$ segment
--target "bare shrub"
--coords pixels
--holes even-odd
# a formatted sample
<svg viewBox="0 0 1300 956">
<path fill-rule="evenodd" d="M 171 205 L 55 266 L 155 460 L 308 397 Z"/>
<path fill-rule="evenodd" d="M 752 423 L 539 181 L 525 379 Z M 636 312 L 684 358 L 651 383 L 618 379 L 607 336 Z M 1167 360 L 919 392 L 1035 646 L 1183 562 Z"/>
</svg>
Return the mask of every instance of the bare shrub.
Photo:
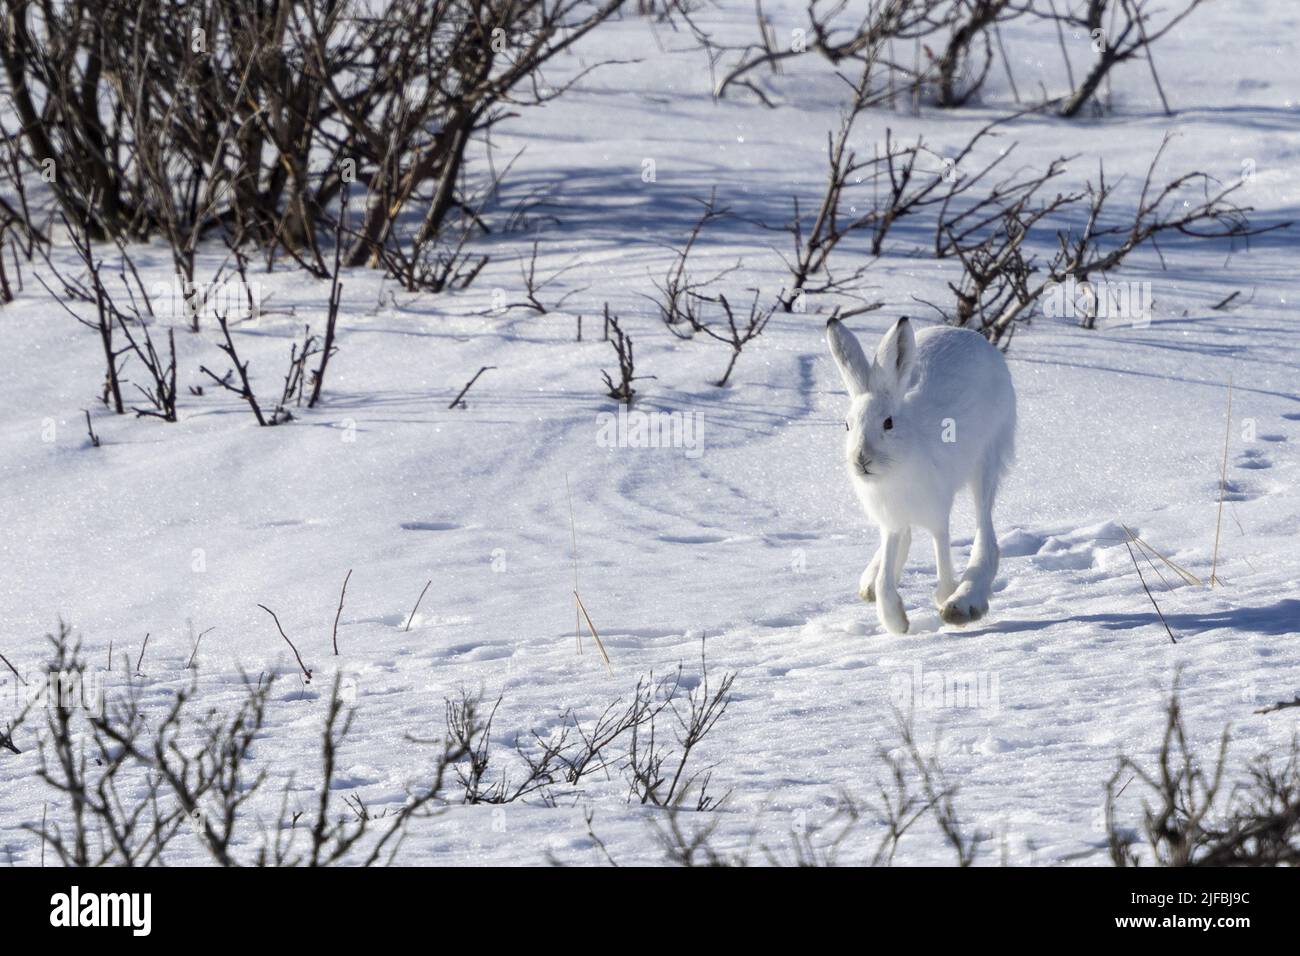
<svg viewBox="0 0 1300 956">
<path fill-rule="evenodd" d="M 613 380 L 608 372 L 602 370 L 602 376 L 606 385 L 608 396 L 630 407 L 636 392 L 632 384 L 635 380 L 647 377 L 635 375 L 635 364 L 632 338 L 621 329 L 618 317 L 610 312 L 607 302 L 604 307 L 605 337 L 610 342 L 617 356 L 619 368 L 617 383 Z M 613 338 L 609 337 L 612 332 Z"/>
<path fill-rule="evenodd" d="M 652 298 L 660 318 L 671 332 L 680 338 L 688 338 L 702 327 L 700 312 L 701 292 L 740 267 L 739 263 L 701 279 L 688 271 L 691 256 L 706 228 L 731 216 L 731 209 L 718 205 L 715 190 L 707 201 L 697 200 L 703 208 L 682 247 L 671 247 L 672 258 L 662 281 L 653 281 L 658 296 Z"/>
<path fill-rule="evenodd" d="M 410 288 L 453 288 L 469 284 L 483 260 L 464 255 L 463 245 L 477 214 L 460 195 L 469 139 L 488 130 L 506 115 L 505 104 L 545 103 L 565 90 L 546 86 L 539 74 L 545 64 L 616 12 L 624 0 L 490 0 L 486 5 L 459 1 L 431 6 L 416 0 L 400 0 L 385 7 L 382 17 L 342 17 L 331 11 L 309 11 L 293 20 L 292 31 L 312 75 L 322 79 L 325 98 L 345 130 L 340 158 L 354 157 L 367 185 L 366 209 L 345 259 L 349 265 L 383 264 Z M 455 209 L 466 218 L 448 245 L 438 241 L 446 220 Z M 414 230 L 401 237 L 397 233 L 404 212 L 420 210 Z"/>
<path fill-rule="evenodd" d="M 909 46 L 935 31 L 943 21 L 942 7 L 950 0 L 886 0 L 869 4 L 863 13 L 845 0 L 809 0 L 806 26 L 802 27 L 799 42 L 778 37 L 760 3 L 755 6 L 759 41 L 742 47 L 723 44 L 691 23 L 693 30 L 714 63 L 725 61 L 732 63 L 715 83 L 715 96 L 724 98 L 732 85 L 748 89 L 770 107 L 772 103 L 750 76 L 764 66 L 776 74 L 785 60 L 811 52 L 821 56 L 834 66 L 855 63 L 879 68 L 880 82 L 872 85 L 866 97 L 870 103 L 891 102 L 901 92 L 918 90 L 928 71 L 918 63 L 908 66 L 892 58 L 893 44 Z"/>
<path fill-rule="evenodd" d="M 706 335 L 729 346 L 731 350 L 731 356 L 721 378 L 714 383 L 718 387 L 725 387 L 745 346 L 762 334 L 778 306 L 776 301 L 766 306 L 760 305 L 760 291 L 755 288 L 750 304 L 745 312 L 739 313 L 731 304 L 723 292 L 712 296 L 696 293 L 692 293 L 696 298 L 719 306 L 726 320 L 726 328 L 721 331 L 713 324 L 697 319 L 697 329 Z"/>
<path fill-rule="evenodd" d="M 464 756 L 454 769 L 465 804 L 506 804 L 529 798 L 552 807 L 560 795 L 574 795 L 584 779 L 594 774 L 620 774 L 628 782 L 627 802 L 704 812 L 716 809 L 722 801 L 707 791 L 712 766 L 696 767 L 698 749 L 729 707 L 735 674 L 729 672 L 711 684 L 708 665 L 702 650 L 698 683 L 684 691 L 682 666 L 666 677 L 644 676 L 638 680 L 629 700 L 615 700 L 586 723 L 571 708 L 561 712 L 558 728 L 544 735 L 536 731 L 515 735 L 503 756 L 493 741 L 493 729 L 501 698 L 485 710 L 479 698 L 466 694 L 446 702 L 446 736 Z"/>
<path fill-rule="evenodd" d="M 53 258 L 41 248 L 47 266 L 62 287 L 63 296 L 56 294 L 38 274 L 38 280 L 74 319 L 98 333 L 104 358 L 105 378 L 101 399 L 120 415 L 125 411 L 122 393 L 122 356 L 134 355 L 150 377 L 147 385 L 135 384 L 135 388 L 148 402 L 148 406 L 132 408 L 138 417 L 155 417 L 168 422 L 177 421 L 177 371 L 174 335 L 170 328 L 167 332 L 167 358 L 163 358 L 152 338 L 149 327 L 156 319 L 148 292 L 125 246 L 118 243 L 119 264 L 116 283 L 111 286 L 104 281 L 105 262 L 100 258 L 91 240 L 89 222 L 75 224 L 64 216 L 63 221 L 85 274 L 74 275 L 56 266 Z M 69 305 L 68 301 L 94 305 L 94 319 L 85 318 Z M 127 343 L 118 347 L 115 336 L 119 331 Z"/>
<path fill-rule="evenodd" d="M 1115 189 L 1102 171 L 1080 191 L 1033 204 L 1038 189 L 1057 174 L 1059 159 L 1043 175 L 1025 178 L 1007 189 L 1001 187 L 961 215 L 941 216 L 936 235 L 936 250 L 941 256 L 956 255 L 964 265 L 960 284 L 950 286 L 957 300 L 954 311 L 940 310 L 951 324 L 976 328 L 994 343 L 1007 341 L 1017 325 L 1029 322 L 1044 296 L 1070 284 L 1089 294 L 1092 279 L 1118 268 L 1134 251 L 1149 245 L 1164 263 L 1158 240 L 1169 234 L 1198 239 L 1235 241 L 1290 226 L 1289 221 L 1253 226 L 1248 217 L 1253 207 L 1238 206 L 1233 197 L 1241 183 L 1223 185 L 1203 171 L 1182 174 L 1156 187 L 1155 172 L 1168 142 L 1167 136 L 1147 169 L 1134 209 L 1117 217 L 1109 215 L 1108 203 Z M 1054 238 L 1055 251 L 1050 259 L 1040 260 L 1028 244 L 1034 228 L 1057 213 L 1083 221 L 1079 226 L 1057 227 Z M 1078 320 L 1085 329 L 1095 327 L 1098 297 L 1086 295 Z"/>
<path fill-rule="evenodd" d="M 947 775 L 938 756 L 938 740 L 928 754 L 916 738 L 911 715 L 894 711 L 894 746 L 883 746 L 877 751 L 886 774 L 875 782 L 875 799 L 862 800 L 850 793 L 841 793 L 833 810 L 821 820 L 810 820 L 788 832 L 784 845 L 756 844 L 754 832 L 738 851 L 718 847 L 717 833 L 725 815 L 709 813 L 702 816 L 695 811 L 713 809 L 717 805 L 691 806 L 680 799 L 656 805 L 662 810 L 648 821 L 667 863 L 680 866 L 747 866 L 754 862 L 756 845 L 763 861 L 776 866 L 825 867 L 838 865 L 843 847 L 854 837 L 868 838 L 878 833 L 869 861 L 870 866 L 892 866 L 904 838 L 924 820 L 932 822 L 961 867 L 974 864 L 986 835 L 979 831 L 968 831 L 956 807 L 957 786 Z M 609 864 L 620 865 L 606 842 L 594 831 L 590 810 L 587 817 L 588 834 Z M 642 760 L 654 779 L 663 779 L 653 762 Z M 561 865 L 564 861 L 552 857 L 552 862 Z"/>
<path fill-rule="evenodd" d="M 650 297 L 666 327 L 678 338 L 689 339 L 700 333 L 731 347 L 731 355 L 723 375 L 712 384 L 725 388 L 740 355 L 747 344 L 762 334 L 771 318 L 781 303 L 779 299 L 766 306 L 760 305 L 760 290 L 752 289 L 753 297 L 746 314 L 733 306 L 724 291 L 710 292 L 711 288 L 741 267 L 740 262 L 702 278 L 689 270 L 691 256 L 706 227 L 732 216 L 731 209 L 718 205 L 715 190 L 706 201 L 700 201 L 702 210 L 683 245 L 672 249 L 672 258 L 662 281 L 655 281 L 656 296 Z M 709 313 L 720 313 L 727 323 L 725 329 L 710 321 Z"/>
<path fill-rule="evenodd" d="M 1300 738 L 1295 737 L 1280 758 L 1264 753 L 1250 762 L 1244 780 L 1230 787 L 1227 782 L 1230 730 L 1224 727 L 1214 756 L 1208 760 L 1198 756 L 1189 738 L 1179 698 L 1179 684 L 1176 679 L 1166 705 L 1165 729 L 1153 766 L 1123 755 L 1106 786 L 1106 820 L 1111 861 L 1118 867 L 1138 866 L 1146 862 L 1165 867 L 1206 866 L 1294 866 L 1300 863 Z M 1140 830 L 1123 827 L 1118 818 L 1118 801 L 1136 780 L 1143 794 Z"/>
<path fill-rule="evenodd" d="M 305 802 L 295 792 L 292 773 L 279 794 L 270 793 L 267 769 L 253 759 L 252 745 L 272 730 L 272 678 L 245 679 L 244 696 L 226 711 L 199 709 L 197 676 L 159 710 L 146 705 L 135 669 L 123 666 L 124 685 L 110 696 L 100 687 L 98 709 L 72 691 L 86 688 L 90 670 L 71 628 L 60 622 L 46 668 L 60 689 L 50 698 L 33 697 L 0 736 L 0 747 L 18 754 L 20 739 L 35 737 L 39 756 L 37 778 L 55 792 L 48 817 L 26 827 L 65 865 L 165 865 L 186 851 L 174 845 L 177 838 L 191 833 L 201 846 L 200 853 L 219 865 L 317 866 L 391 864 L 412 820 L 433 815 L 451 803 L 498 804 L 526 801 L 554 807 L 558 795 L 576 796 L 583 781 L 594 775 L 626 779 L 630 802 L 639 799 L 656 806 L 685 807 L 688 791 L 697 810 L 713 809 L 718 803 L 707 795 L 708 768 L 697 769 L 700 746 L 727 709 L 734 673 L 713 682 L 702 654 L 699 684 L 685 692 L 680 665 L 670 678 L 641 677 L 629 699 L 616 700 L 587 721 L 565 709 L 554 732 L 516 734 L 505 755 L 492 733 L 500 699 L 487 708 L 478 696 L 465 693 L 445 704 L 446 735 L 430 740 L 407 736 L 411 745 L 437 745 L 432 763 L 400 807 L 375 813 L 354 793 L 344 801 L 350 812 L 341 814 L 337 799 L 339 758 L 352 730 L 355 713 L 342 699 L 342 675 L 336 672 L 325 708 L 318 755 L 320 775 Z M 658 742 L 669 715 L 678 737 L 675 750 Z M 663 773 L 663 780 L 643 778 L 646 754 Z M 268 822 L 262 811 L 276 807 Z"/>
<path fill-rule="evenodd" d="M 701 811 L 716 809 L 722 801 L 707 792 L 712 767 L 686 772 L 692 753 L 726 711 L 730 703 L 735 673 L 726 674 L 710 689 L 707 663 L 702 654 L 700 680 L 687 694 L 683 703 L 678 703 L 681 674 L 680 668 L 671 683 L 660 683 L 658 691 L 666 706 L 655 708 L 652 703 L 649 685 L 639 685 L 637 690 L 643 690 L 645 719 L 632 725 L 628 762 L 630 795 L 640 803 L 663 807 L 677 807 L 685 801 L 688 793 L 694 790 L 694 810 Z M 664 713 L 672 714 L 674 739 L 677 749 L 663 741 L 663 730 L 657 718 Z"/>
<path fill-rule="evenodd" d="M 0 188 L 4 192 L 0 197 L 0 305 L 14 301 L 16 291 L 22 291 L 24 285 L 22 261 L 31 262 L 38 246 L 48 246 L 48 229 L 36 224 L 37 211 L 29 201 L 26 179 L 28 172 L 16 136 L 0 130 L 5 149 L 0 157 Z M 11 254 L 12 274 L 5 262 L 6 247 Z"/>
<path fill-rule="evenodd" d="M 1077 6 L 1070 0 L 1066 0 L 1063 10 L 1058 14 L 1053 6 L 1051 16 L 1067 29 L 1081 32 L 1090 38 L 1096 62 L 1059 106 L 1060 116 L 1071 117 L 1077 115 L 1093 98 L 1114 67 L 1136 57 L 1147 61 L 1166 113 L 1171 113 L 1151 53 L 1151 46 L 1166 35 L 1201 4 L 1202 0 L 1183 0 L 1172 8 L 1146 0 L 1083 0 Z"/>
<path fill-rule="evenodd" d="M 397 810 L 378 818 L 368 813 L 338 816 L 333 802 L 338 754 L 351 729 L 352 712 L 344 707 L 337 674 L 325 714 L 320 752 L 321 780 L 315 792 L 315 811 L 299 826 L 304 811 L 289 810 L 290 781 L 280 798 L 278 815 L 252 850 L 244 850 L 249 808 L 264 792 L 268 776 L 251 761 L 252 744 L 266 730 L 272 679 L 246 680 L 244 699 L 228 714 L 196 711 L 196 686 L 178 692 L 161 715 L 146 711 L 129 668 L 123 693 L 96 712 L 62 696 L 41 702 L 44 721 L 35 723 L 36 707 L 26 710 L 9 733 L 34 732 L 38 738 L 38 778 L 58 795 L 54 814 L 39 825 L 26 825 L 65 866 L 162 865 L 178 853 L 172 844 L 179 835 L 193 831 L 205 855 L 218 865 L 328 866 L 345 862 L 367 865 L 390 863 L 409 822 L 442 802 L 446 770 L 464 754 L 452 743 L 445 741 L 423 785 Z M 54 654 L 46 667 L 61 683 L 82 681 L 88 668 L 70 628 L 63 623 L 49 638 Z"/>
<path fill-rule="evenodd" d="M 235 394 L 247 403 L 259 426 L 277 425 L 282 421 L 276 414 L 268 418 L 263 412 L 249 381 L 247 360 L 241 362 L 230 332 L 228 318 L 222 313 L 216 317 L 224 339 L 217 347 L 231 360 L 232 368 L 219 376 L 205 365 L 200 365 L 200 371 L 219 387 Z M 238 384 L 233 380 L 238 374 Z"/>
<path fill-rule="evenodd" d="M 934 63 L 936 98 L 937 105 L 948 108 L 961 106 L 968 102 L 981 88 L 991 68 L 994 57 L 990 36 L 999 23 L 1019 17 L 1026 10 L 1015 0 L 954 0 L 943 16 L 943 28 L 949 35 Z M 983 45 L 982 55 L 977 48 Z M 981 66 L 974 65 L 982 59 Z"/>
<path fill-rule="evenodd" d="M 321 278 L 330 275 L 320 245 L 348 182 L 364 183 L 366 199 L 360 225 L 348 232 L 347 265 L 386 266 L 411 289 L 463 288 L 477 272 L 459 237 L 443 241 L 443 228 L 454 211 L 477 218 L 465 196 L 466 159 L 472 137 L 484 135 L 520 105 L 544 103 L 564 92 L 541 76 L 545 65 L 619 10 L 625 0 L 456 0 L 434 4 L 405 0 L 375 6 L 360 0 L 324 4 L 308 0 L 278 0 L 269 4 L 221 0 L 165 0 L 143 5 L 122 0 L 80 0 L 59 4 L 6 0 L 0 26 L 0 54 L 23 138 L 23 168 L 56 170 L 48 185 L 69 220 L 88 223 L 92 239 L 163 237 L 181 280 L 192 284 L 196 249 L 204 236 L 222 231 L 263 248 L 269 264 L 280 249 Z M 417 226 L 405 233 L 412 212 Z"/>
<path fill-rule="evenodd" d="M 216 318 L 223 340 L 216 345 L 230 361 L 232 367 L 219 376 L 206 365 L 200 365 L 199 370 L 215 385 L 238 396 L 248 405 L 259 426 L 269 427 L 293 421 L 295 417 L 290 407 L 301 407 L 310 384 L 309 408 L 319 398 L 320 388 L 330 353 L 335 350 L 332 344 L 338 310 L 341 287 L 336 277 L 332 284 L 327 320 L 326 343 L 322 343 L 312 332 L 309 325 L 304 325 L 301 341 L 293 341 L 279 397 L 269 414 L 265 412 L 254 391 L 249 373 L 249 360 L 241 360 L 232 336 L 229 317 L 224 311 L 218 311 Z M 318 355 L 322 357 L 317 369 L 309 369 L 309 362 Z"/>
<path fill-rule="evenodd" d="M 540 240 L 534 239 L 526 266 L 521 256 L 520 268 L 524 291 L 523 301 L 510 302 L 493 309 L 492 311 L 503 311 L 515 308 L 525 308 L 542 316 L 561 309 L 566 301 L 586 288 L 569 290 L 550 304 L 543 302 L 541 296 L 545 289 L 574 267 L 577 263 L 571 263 L 560 268 L 545 277 L 539 276 L 537 272 L 537 264 Z"/>
<path fill-rule="evenodd" d="M 984 835 L 977 831 L 968 833 L 963 825 L 955 803 L 958 786 L 950 781 L 939 760 L 937 738 L 931 753 L 924 753 L 917 740 L 910 715 L 895 712 L 895 724 L 898 746 L 880 749 L 879 756 L 888 772 L 887 782 L 876 781 L 877 799 L 868 806 L 885 822 L 885 831 L 878 843 L 872 858 L 873 865 L 892 864 L 903 838 L 923 817 L 932 816 L 944 839 L 955 855 L 957 864 L 964 867 L 973 863 Z"/>
<path fill-rule="evenodd" d="M 783 228 L 792 239 L 793 255 L 784 258 L 791 276 L 781 302 L 786 312 L 805 310 L 804 294 L 846 295 L 865 303 L 841 314 L 841 318 L 882 307 L 880 302 L 869 303 L 856 293 L 873 259 L 881 255 L 891 230 L 902 220 L 937 206 L 945 210 L 991 176 L 1010 153 L 1005 150 L 983 165 L 965 168 L 976 147 L 995 130 L 1024 112 L 995 120 L 976 131 L 962 147 L 947 157 L 934 150 L 920 137 L 909 146 L 894 141 L 892 130 L 886 128 L 883 148 L 877 145 L 871 157 L 860 157 L 852 145 L 855 124 L 867 106 L 869 67 L 853 85 L 854 95 L 836 130 L 828 134 L 828 178 L 820 202 L 811 218 L 803 215 L 796 197 L 793 216 Z M 836 274 L 831 269 L 831 255 L 841 244 L 859 235 L 866 239 L 870 258 L 857 249 L 856 264 L 848 273 Z"/>
</svg>

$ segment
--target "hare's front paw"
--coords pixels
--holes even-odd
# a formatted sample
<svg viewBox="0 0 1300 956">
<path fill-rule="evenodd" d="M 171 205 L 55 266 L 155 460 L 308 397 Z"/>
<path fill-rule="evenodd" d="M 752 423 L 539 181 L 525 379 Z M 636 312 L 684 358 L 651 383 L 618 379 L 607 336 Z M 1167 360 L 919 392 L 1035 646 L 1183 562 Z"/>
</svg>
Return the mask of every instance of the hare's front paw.
<svg viewBox="0 0 1300 956">
<path fill-rule="evenodd" d="M 859 595 L 862 600 L 869 603 L 875 602 L 876 598 L 875 583 L 876 569 L 874 564 L 866 569 L 860 577 L 859 586 Z"/>
<path fill-rule="evenodd" d="M 942 609 L 945 605 L 955 589 L 955 585 L 941 583 L 936 586 L 933 592 L 933 599 L 936 607 Z"/>
<path fill-rule="evenodd" d="M 886 595 L 877 601 L 877 611 L 878 619 L 884 628 L 892 634 L 906 634 L 909 628 L 909 621 L 907 617 L 900 597 L 896 594 Z"/>
<path fill-rule="evenodd" d="M 944 622 L 955 625 L 962 625 L 981 619 L 988 611 L 988 601 L 973 593 L 973 589 L 967 583 L 963 583 L 941 608 L 940 615 Z"/>
</svg>

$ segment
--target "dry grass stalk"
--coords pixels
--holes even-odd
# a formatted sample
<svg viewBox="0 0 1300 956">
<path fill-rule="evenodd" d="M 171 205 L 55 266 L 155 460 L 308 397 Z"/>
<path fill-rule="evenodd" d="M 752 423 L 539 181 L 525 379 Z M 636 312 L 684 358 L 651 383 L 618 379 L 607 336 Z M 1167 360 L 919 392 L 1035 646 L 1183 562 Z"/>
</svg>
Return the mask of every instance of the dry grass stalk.
<svg viewBox="0 0 1300 956">
<path fill-rule="evenodd" d="M 1223 452 L 1215 541 L 1212 562 L 1212 571 L 1210 579 L 1210 588 L 1218 583 L 1217 574 L 1217 556 L 1219 548 L 1223 507 L 1225 498 L 1227 461 L 1232 419 L 1231 415 L 1232 405 L 1232 380 L 1230 375 L 1228 385 L 1227 410 L 1225 429 L 1224 454 Z"/>
<path fill-rule="evenodd" d="M 578 593 L 575 589 L 574 595 L 577 606 L 583 616 L 602 656 L 608 672 L 612 675 L 612 668 L 609 657 L 601 639 L 598 634 L 590 617 L 582 602 Z"/>
<path fill-rule="evenodd" d="M 578 653 L 583 654 L 581 632 L 582 620 L 585 619 L 588 627 L 602 657 L 608 672 L 612 675 L 612 668 L 609 656 L 601 639 L 579 595 L 578 578 L 578 564 L 576 530 L 570 482 L 566 472 L 565 479 L 571 529 L 574 582 L 573 595 L 575 599 L 575 634 Z"/>
<path fill-rule="evenodd" d="M 565 476 L 566 494 L 568 501 L 571 528 L 572 546 L 572 558 L 574 577 L 574 594 L 576 600 L 578 592 L 578 568 L 576 530 L 570 483 L 567 472 Z M 581 635 L 581 612 L 580 600 L 575 605 L 575 635 L 578 653 L 582 655 L 583 649 Z"/>
<path fill-rule="evenodd" d="M 1144 552 L 1157 558 L 1177 574 L 1187 583 L 1205 587 L 1205 582 L 1195 575 L 1160 552 L 1122 523 L 1121 526 L 1130 539 Z"/>
<path fill-rule="evenodd" d="M 1130 541 L 1126 539 L 1125 544 L 1143 587 L 1148 597 L 1156 611 L 1169 636 L 1172 643 L 1177 643 L 1176 638 L 1146 582 Z M 1129 539 L 1133 538 L 1132 532 L 1128 532 Z"/>
</svg>

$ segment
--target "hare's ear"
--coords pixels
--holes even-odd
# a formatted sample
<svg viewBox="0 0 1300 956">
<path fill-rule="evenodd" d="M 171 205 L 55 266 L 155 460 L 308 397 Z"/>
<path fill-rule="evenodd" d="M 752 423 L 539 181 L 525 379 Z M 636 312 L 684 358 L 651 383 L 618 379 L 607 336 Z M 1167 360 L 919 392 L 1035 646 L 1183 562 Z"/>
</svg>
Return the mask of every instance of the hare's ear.
<svg viewBox="0 0 1300 956">
<path fill-rule="evenodd" d="M 914 333 L 908 318 L 903 315 L 883 337 L 877 349 L 872 370 L 872 376 L 878 376 L 883 386 L 896 393 L 900 393 L 906 386 L 910 379 L 916 356 L 916 345 Z"/>
<path fill-rule="evenodd" d="M 869 363 L 857 338 L 834 317 L 827 322 L 826 332 L 830 350 L 850 396 L 854 397 L 867 392 L 868 386 Z"/>
</svg>

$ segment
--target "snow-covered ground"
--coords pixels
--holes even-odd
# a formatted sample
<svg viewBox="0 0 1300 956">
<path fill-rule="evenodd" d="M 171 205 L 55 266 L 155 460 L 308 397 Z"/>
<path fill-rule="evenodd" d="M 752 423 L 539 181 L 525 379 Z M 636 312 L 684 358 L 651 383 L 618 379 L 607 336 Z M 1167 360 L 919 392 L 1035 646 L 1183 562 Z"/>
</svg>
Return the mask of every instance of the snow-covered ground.
<svg viewBox="0 0 1300 956">
<path fill-rule="evenodd" d="M 190 681 L 191 633 L 204 632 L 196 680 L 201 707 L 230 708 L 241 698 L 240 670 L 281 674 L 256 759 L 277 792 L 290 776 L 308 802 L 330 673 L 341 668 L 358 708 L 335 797 L 357 794 L 371 810 L 398 808 L 431 756 L 406 738 L 441 734 L 444 700 L 465 688 L 504 698 L 494 724 L 495 758 L 508 767 L 515 735 L 552 729 L 565 707 L 588 719 L 650 671 L 697 673 L 702 643 L 713 675 L 736 671 L 734 703 L 701 747 L 723 804 L 715 845 L 778 848 L 831 813 L 841 793 L 872 797 L 895 706 L 913 704 L 919 737 L 938 748 L 970 829 L 987 832 L 985 861 L 1105 863 L 1102 790 L 1120 752 L 1147 757 L 1159 743 L 1163 698 L 1179 668 L 1188 723 L 1208 751 L 1230 721 L 1238 759 L 1283 744 L 1297 729 L 1294 710 L 1253 713 L 1300 690 L 1300 352 L 1295 315 L 1295 230 L 1268 233 L 1237 249 L 1180 238 L 1132 258 L 1119 278 L 1152 283 L 1152 320 L 1087 330 L 1039 316 L 1007 353 L 1019 398 L 1018 458 L 996 506 L 1003 560 L 989 617 L 964 629 L 944 626 L 929 601 L 935 569 L 928 539 L 917 533 L 902 585 L 912 632 L 891 637 L 855 592 L 876 541 L 842 470 L 844 391 L 823 344 L 824 313 L 779 315 L 741 357 L 727 389 L 712 387 L 729 356 L 717 342 L 675 340 L 647 300 L 711 188 L 741 216 L 782 223 L 792 194 L 815 199 L 845 89 L 825 62 L 808 56 L 768 84 L 775 109 L 741 95 L 714 102 L 706 59 L 686 34 L 632 15 L 590 35 L 555 76 L 612 56 L 572 92 L 497 128 L 499 158 L 525 148 L 504 188 L 503 207 L 543 190 L 540 272 L 573 266 L 542 299 L 578 290 L 557 314 L 491 313 L 494 293 L 515 299 L 532 233 L 497 234 L 482 244 L 493 261 L 468 292 L 408 296 L 364 269 L 346 275 L 340 339 L 321 406 L 283 427 L 261 428 L 230 393 L 186 394 L 202 363 L 225 369 L 213 328 L 177 334 L 183 407 L 179 424 L 112 416 L 97 405 L 99 345 L 33 282 L 0 315 L 6 354 L 0 384 L 0 651 L 28 676 L 41 669 L 47 634 L 61 617 L 74 625 L 92 662 L 137 653 L 149 633 L 140 681 L 146 705 L 157 710 Z M 1015 142 L 1019 163 L 1036 168 L 1065 153 L 1075 182 L 1104 165 L 1124 209 L 1166 131 L 1175 134 L 1160 169 L 1249 178 L 1238 197 L 1261 223 L 1300 216 L 1300 13 L 1290 1 L 1206 5 L 1158 47 L 1158 66 L 1176 116 L 1166 117 L 1140 60 L 1115 73 L 1111 116 L 1072 121 L 1026 116 L 977 150 L 976 162 Z M 398 859 L 407 863 L 601 863 L 584 814 L 620 863 L 661 859 L 649 816 L 618 779 L 556 792 L 559 805 L 465 806 L 414 825 Z M 903 222 L 868 278 L 884 308 L 848 323 L 871 343 L 901 313 L 929 323 L 955 272 L 926 255 L 927 226 Z M 697 430 L 694 448 L 638 448 L 609 443 L 600 370 L 618 367 L 596 317 L 606 301 L 636 342 L 639 413 L 682 413 Z M 291 340 L 323 318 L 329 287 L 291 272 L 262 277 L 270 313 L 236 335 L 260 391 L 278 391 Z M 995 69 L 981 103 L 958 111 L 871 111 L 857 130 L 861 144 L 922 134 L 941 152 L 958 148 L 981 124 L 1016 108 L 1004 75 Z M 20 865 L 36 863 L 40 847 L 22 828 L 62 809 L 36 776 L 35 736 L 21 730 L 21 756 L 0 752 L 0 852 Z M 704 235 L 700 272 L 744 262 L 723 289 L 780 288 L 779 235 L 737 218 Z M 1164 587 L 1143 567 L 1178 642 L 1172 645 L 1133 569 L 1121 524 L 1205 580 L 1213 557 L 1229 381 L 1232 409 L 1217 588 Z M 1062 88 L 1055 33 L 1017 23 L 1003 30 L 1020 91 Z M 580 591 L 612 660 L 575 649 L 569 483 Z M 754 32 L 750 4 L 730 2 L 700 20 L 739 39 Z M 963 674 L 975 677 L 977 706 L 908 691 Z M 899 863 L 948 862 L 950 855 L 929 828 L 908 841 Z M 272 608 L 317 676 L 308 688 L 260 602 Z M 870 817 L 844 843 L 842 859 L 863 859 L 879 835 Z M 971 548 L 970 506 L 962 499 L 953 532 L 959 568 Z M 170 271 L 165 248 L 135 250 L 152 282 Z M 341 582 L 352 571 L 334 658 L 329 639 Z M 490 366 L 457 410 L 446 406 L 480 366 Z M 204 860 L 197 842 L 180 839 L 174 860 Z M 764 5 L 795 26 L 803 4 Z M 4 719 L 22 693 L 4 672 Z M 90 448 L 81 409 L 89 407 L 102 447 Z M 408 631 L 406 615 L 432 580 Z M 1241 289 L 1229 311 L 1211 307 Z"/>
</svg>

